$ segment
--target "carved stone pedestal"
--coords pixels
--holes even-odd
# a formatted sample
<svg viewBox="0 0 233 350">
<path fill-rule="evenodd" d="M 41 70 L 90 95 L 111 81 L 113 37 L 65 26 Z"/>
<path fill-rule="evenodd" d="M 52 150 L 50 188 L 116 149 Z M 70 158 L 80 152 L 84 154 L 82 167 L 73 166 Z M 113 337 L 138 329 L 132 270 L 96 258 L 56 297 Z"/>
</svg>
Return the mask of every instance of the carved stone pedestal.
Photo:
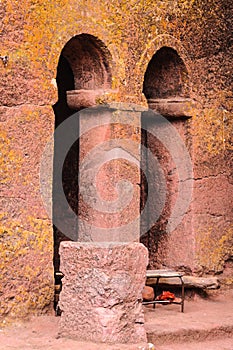
<svg viewBox="0 0 233 350">
<path fill-rule="evenodd" d="M 60 296 L 60 301 L 59 305 L 62 311 L 59 329 L 59 335 L 84 341 L 102 342 L 109 343 L 141 343 L 146 341 L 146 335 L 144 327 L 144 317 L 141 304 L 143 286 L 145 285 L 146 272 L 146 268 L 148 261 L 148 256 L 147 249 L 141 243 L 92 243 L 70 242 L 62 242 L 61 247 L 61 269 L 65 276 L 63 280 L 63 287 Z"/>
</svg>

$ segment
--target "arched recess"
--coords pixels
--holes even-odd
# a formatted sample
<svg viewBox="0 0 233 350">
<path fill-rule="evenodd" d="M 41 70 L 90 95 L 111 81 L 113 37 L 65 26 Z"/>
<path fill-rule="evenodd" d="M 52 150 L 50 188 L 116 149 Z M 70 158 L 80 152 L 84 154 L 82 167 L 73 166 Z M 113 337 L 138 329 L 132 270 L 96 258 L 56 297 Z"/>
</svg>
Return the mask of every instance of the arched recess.
<svg viewBox="0 0 233 350">
<path fill-rule="evenodd" d="M 154 136 L 153 128 L 162 133 L 167 124 L 165 123 L 156 124 L 156 117 L 154 114 L 154 118 L 142 118 L 142 144 L 145 146 L 142 151 L 141 157 L 143 165 L 142 168 L 147 169 L 147 175 L 142 175 L 141 196 L 141 207 L 144 208 L 147 198 L 147 182 L 149 181 L 154 190 L 155 194 L 149 204 L 145 221 L 151 222 L 156 209 L 159 205 L 159 192 L 156 188 L 160 185 L 154 181 L 157 170 L 149 163 L 147 154 L 148 149 L 158 161 L 165 177 L 166 185 L 166 199 L 164 207 L 159 218 L 149 230 L 142 236 L 141 241 L 149 248 L 150 264 L 150 268 L 159 268 L 168 267 L 179 268 L 182 264 L 178 259 L 174 258 L 175 254 L 171 249 L 170 236 L 166 229 L 173 208 L 176 201 L 177 195 L 179 188 L 179 175 L 176 170 L 176 165 L 165 146 Z M 188 70 L 183 60 L 174 48 L 167 46 L 161 46 L 154 54 L 149 62 L 144 76 L 143 89 L 149 108 L 155 112 L 160 114 L 169 119 L 180 135 L 181 139 L 184 140 L 188 148 L 191 147 L 192 142 L 187 119 L 191 117 L 191 113 L 192 101 L 190 97 L 190 80 Z M 186 249 L 185 245 L 182 241 L 178 241 L 182 235 L 179 227 L 177 231 L 172 233 L 173 239 L 177 236 L 177 246 Z M 148 226 L 146 222 L 141 222 L 141 230 Z M 183 219 L 188 221 L 187 216 Z M 148 130 L 152 130 L 151 134 Z"/>
<path fill-rule="evenodd" d="M 110 67 L 111 61 L 111 57 L 110 53 L 105 45 L 97 38 L 89 34 L 81 34 L 74 37 L 67 43 L 62 51 L 62 55 L 67 59 L 72 69 L 74 76 L 75 90 L 84 89 L 92 89 L 111 88 L 111 71 Z"/>
<path fill-rule="evenodd" d="M 65 46 L 62 52 L 62 54 L 68 62 L 72 70 L 74 78 L 74 89 L 67 92 L 67 101 L 70 108 L 77 110 L 95 105 L 95 98 L 105 91 L 111 89 L 112 76 L 111 71 L 111 61 L 112 61 L 110 53 L 105 45 L 97 38 L 88 34 L 81 34 L 71 39 Z"/>
<path fill-rule="evenodd" d="M 143 88 L 143 92 L 147 99 L 165 98 L 178 96 L 189 97 L 188 72 L 183 61 L 176 51 L 172 48 L 168 47 L 161 47 L 154 55 L 149 63 L 145 74 Z"/>
<path fill-rule="evenodd" d="M 190 93 L 190 87 L 188 71 L 183 61 L 174 48 L 164 46 L 155 53 L 149 63 L 144 77 L 143 92 L 148 102 L 149 107 L 161 114 L 170 117 L 183 117 L 188 116 L 188 111 L 191 100 L 189 99 Z"/>
<path fill-rule="evenodd" d="M 59 126 L 62 122 L 74 113 L 84 108 L 92 106 L 95 102 L 96 94 L 111 88 L 112 75 L 111 72 L 111 55 L 104 43 L 93 35 L 87 34 L 80 34 L 70 39 L 62 49 L 59 60 L 56 79 L 58 91 L 58 100 L 53 107 L 55 115 L 55 128 Z M 79 157 L 79 143 L 78 139 L 79 131 L 79 122 L 77 116 L 77 140 L 72 146 L 66 157 L 63 167 L 63 171 L 62 182 L 65 195 L 70 206 L 69 210 L 73 210 L 77 215 L 78 211 L 78 179 Z M 53 220 L 57 215 L 64 220 L 69 220 L 69 212 L 64 212 L 61 207 L 56 191 L 57 184 L 60 180 L 57 175 L 57 167 L 59 156 L 63 141 L 56 139 L 54 143 L 53 192 Z M 69 240 L 65 232 L 60 232 L 58 228 L 54 226 L 54 266 L 55 274 L 59 269 L 60 265 L 59 248 L 60 242 L 64 240 Z"/>
</svg>

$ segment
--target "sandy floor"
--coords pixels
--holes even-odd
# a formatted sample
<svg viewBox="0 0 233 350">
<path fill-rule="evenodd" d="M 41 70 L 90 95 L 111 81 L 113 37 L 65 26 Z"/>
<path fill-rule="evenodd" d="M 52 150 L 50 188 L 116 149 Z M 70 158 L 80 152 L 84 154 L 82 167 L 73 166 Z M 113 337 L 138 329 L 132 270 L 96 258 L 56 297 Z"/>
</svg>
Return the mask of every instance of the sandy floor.
<svg viewBox="0 0 233 350">
<path fill-rule="evenodd" d="M 175 305 L 163 306 L 157 307 L 156 311 L 151 308 L 145 312 L 146 327 L 149 340 L 153 342 L 156 346 L 156 350 L 229 350 L 233 350 L 233 289 L 223 294 L 218 292 L 209 300 L 204 300 L 197 297 L 195 301 L 185 302 L 185 314 L 179 313 L 179 307 Z"/>
<path fill-rule="evenodd" d="M 207 301 L 199 298 L 193 301 L 185 301 L 185 314 L 180 313 L 180 309 L 178 305 L 160 306 L 156 306 L 155 310 L 148 306 L 145 310 L 146 327 L 148 334 L 149 340 L 153 341 L 156 350 L 233 350 L 233 289 L 224 295 L 219 294 Z M 10 327 L 6 328 L 0 330 L 0 350 L 14 350 L 12 349 L 27 350 L 43 349 L 50 350 L 135 350 L 139 350 L 141 345 L 104 345 L 80 342 L 76 340 L 57 338 L 57 332 L 59 317 L 47 316 L 41 317 L 33 317 L 30 322 L 20 323 L 16 323 Z"/>
</svg>

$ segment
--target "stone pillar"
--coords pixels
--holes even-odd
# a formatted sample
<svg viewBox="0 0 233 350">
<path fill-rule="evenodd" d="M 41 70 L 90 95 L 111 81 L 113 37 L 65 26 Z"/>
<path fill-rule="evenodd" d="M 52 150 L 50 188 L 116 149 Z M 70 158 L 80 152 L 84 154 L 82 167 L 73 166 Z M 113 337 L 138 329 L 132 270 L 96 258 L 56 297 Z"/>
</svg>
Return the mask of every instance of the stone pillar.
<svg viewBox="0 0 233 350">
<path fill-rule="evenodd" d="M 78 241 L 111 242 L 126 242 L 139 241 L 140 231 L 140 154 L 141 134 L 140 123 L 141 111 L 132 106 L 121 104 L 112 105 L 108 106 L 86 109 L 80 112 L 80 138 L 79 195 L 78 222 Z"/>
<path fill-rule="evenodd" d="M 141 343 L 146 341 L 146 335 L 144 327 L 144 316 L 142 310 L 142 290 L 145 284 L 146 272 L 146 268 L 148 261 L 148 256 L 146 247 L 139 243 L 92 243 L 70 242 L 62 242 L 60 251 L 61 255 L 61 269 L 65 275 L 63 284 L 63 288 L 60 298 L 60 306 L 62 313 L 59 330 L 59 335 L 84 341 L 102 342 L 111 343 Z"/>
<path fill-rule="evenodd" d="M 59 305 L 62 312 L 59 330 L 60 335 L 74 338 L 84 341 L 88 341 L 112 343 L 140 343 L 146 341 L 142 308 L 142 291 L 145 284 L 148 259 L 147 249 L 139 243 L 140 233 L 140 155 L 141 133 L 140 124 L 141 110 L 132 105 L 116 103 L 82 110 L 79 114 L 79 189 L 78 212 L 78 242 L 62 242 L 60 249 L 61 262 L 60 269 L 65 274 Z M 73 107 L 88 106 L 87 101 L 92 104 L 98 99 L 97 95 L 87 91 L 77 91 L 68 93 L 68 99 Z"/>
</svg>

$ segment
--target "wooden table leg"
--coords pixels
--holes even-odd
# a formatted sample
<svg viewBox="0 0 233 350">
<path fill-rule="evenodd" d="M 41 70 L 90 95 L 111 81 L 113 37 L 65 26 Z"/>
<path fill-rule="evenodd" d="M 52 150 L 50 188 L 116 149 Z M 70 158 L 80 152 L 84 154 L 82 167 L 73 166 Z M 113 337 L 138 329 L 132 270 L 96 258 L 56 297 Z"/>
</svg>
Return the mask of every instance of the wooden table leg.
<svg viewBox="0 0 233 350">
<path fill-rule="evenodd" d="M 184 310 L 184 297 L 185 299 L 184 290 L 184 282 L 182 276 L 180 277 L 182 288 L 181 303 L 181 311 L 183 314 Z"/>
</svg>

